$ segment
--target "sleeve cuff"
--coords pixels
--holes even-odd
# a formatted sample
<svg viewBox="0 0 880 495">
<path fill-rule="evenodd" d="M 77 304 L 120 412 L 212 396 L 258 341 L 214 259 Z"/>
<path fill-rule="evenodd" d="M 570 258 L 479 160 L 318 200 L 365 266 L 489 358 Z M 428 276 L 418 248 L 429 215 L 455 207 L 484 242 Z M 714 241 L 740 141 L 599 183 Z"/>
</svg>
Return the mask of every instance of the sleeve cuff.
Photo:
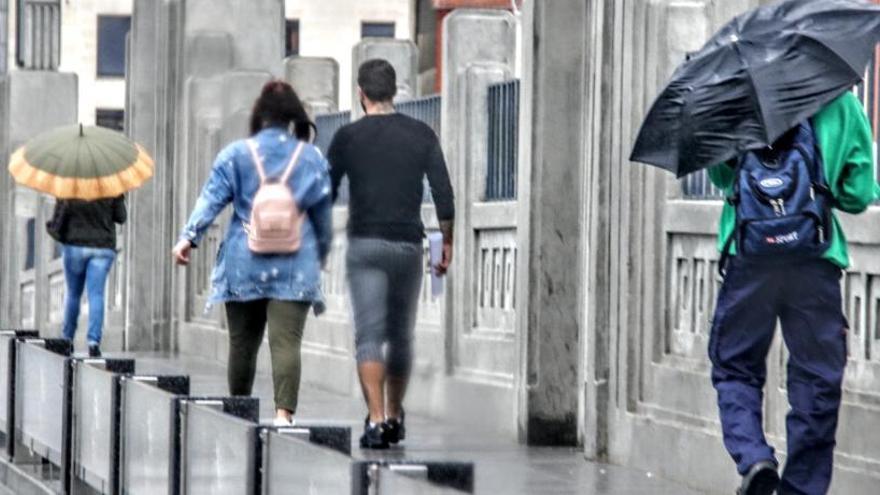
<svg viewBox="0 0 880 495">
<path fill-rule="evenodd" d="M 193 230 L 184 230 L 180 236 L 180 240 L 188 240 L 193 248 L 197 248 L 199 243 L 199 237 L 197 233 Z"/>
</svg>

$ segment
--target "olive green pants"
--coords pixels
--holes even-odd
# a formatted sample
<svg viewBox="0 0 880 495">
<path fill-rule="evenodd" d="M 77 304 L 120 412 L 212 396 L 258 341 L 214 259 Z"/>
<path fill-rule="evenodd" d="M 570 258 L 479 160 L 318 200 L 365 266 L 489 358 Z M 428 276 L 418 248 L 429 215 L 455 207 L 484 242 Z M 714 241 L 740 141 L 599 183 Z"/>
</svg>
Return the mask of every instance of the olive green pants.
<svg viewBox="0 0 880 495">
<path fill-rule="evenodd" d="M 301 373 L 301 345 L 306 319 L 310 308 L 309 304 L 298 302 L 265 299 L 247 302 L 226 302 L 226 310 L 229 333 L 228 379 L 230 394 L 234 396 L 251 396 L 255 377 L 257 358 L 268 321 L 269 341 L 273 380 L 275 405 L 277 409 L 285 409 L 295 413 L 297 404 Z"/>
</svg>

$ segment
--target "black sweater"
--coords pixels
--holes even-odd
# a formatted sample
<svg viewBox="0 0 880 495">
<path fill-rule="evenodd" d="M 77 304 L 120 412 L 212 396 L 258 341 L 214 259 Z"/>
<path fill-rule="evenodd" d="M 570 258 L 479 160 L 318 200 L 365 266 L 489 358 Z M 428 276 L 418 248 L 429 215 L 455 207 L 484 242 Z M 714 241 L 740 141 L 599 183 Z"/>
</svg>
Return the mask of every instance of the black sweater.
<svg viewBox="0 0 880 495">
<path fill-rule="evenodd" d="M 348 232 L 353 237 L 375 237 L 393 241 L 420 242 L 424 236 L 424 228 L 420 218 L 424 189 L 423 179 L 427 176 L 439 221 L 454 220 L 454 201 L 453 192 L 439 140 L 431 128 L 422 122 L 401 114 L 367 116 L 340 129 L 334 137 L 328 151 L 334 201 L 343 176 L 348 176 L 350 195 Z"/>
<path fill-rule="evenodd" d="M 71 200 L 57 200 L 54 214 L 56 219 L 60 214 L 60 242 L 68 245 L 116 249 L 116 235 L 115 224 L 123 224 L 127 219 L 127 214 L 124 197 L 120 196 L 113 199 L 104 199 L 93 201 Z"/>
</svg>

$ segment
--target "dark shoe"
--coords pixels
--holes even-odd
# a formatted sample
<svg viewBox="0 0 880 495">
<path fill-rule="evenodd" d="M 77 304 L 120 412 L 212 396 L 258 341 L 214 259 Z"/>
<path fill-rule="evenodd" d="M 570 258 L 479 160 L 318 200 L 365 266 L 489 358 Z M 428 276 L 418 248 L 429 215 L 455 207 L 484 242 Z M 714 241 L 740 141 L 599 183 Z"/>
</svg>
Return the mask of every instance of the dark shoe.
<svg viewBox="0 0 880 495">
<path fill-rule="evenodd" d="M 761 461 L 752 466 L 743 478 L 741 486 L 737 493 L 740 495 L 772 495 L 776 490 L 780 482 L 780 478 L 777 469 L 777 465 L 770 461 Z"/>
<path fill-rule="evenodd" d="M 366 418 L 365 423 L 364 432 L 360 439 L 360 447 L 366 449 L 389 449 L 389 444 L 386 438 L 384 423 L 380 423 L 374 426 L 370 425 L 369 417 Z"/>
<path fill-rule="evenodd" d="M 392 444 L 396 444 L 405 439 L 406 434 L 405 423 L 405 412 L 401 411 L 400 419 L 390 419 L 385 422 L 385 437 L 388 443 Z"/>
<path fill-rule="evenodd" d="M 89 357 L 94 358 L 98 358 L 102 357 L 102 354 L 99 346 L 97 345 L 89 345 L 88 349 Z"/>
</svg>

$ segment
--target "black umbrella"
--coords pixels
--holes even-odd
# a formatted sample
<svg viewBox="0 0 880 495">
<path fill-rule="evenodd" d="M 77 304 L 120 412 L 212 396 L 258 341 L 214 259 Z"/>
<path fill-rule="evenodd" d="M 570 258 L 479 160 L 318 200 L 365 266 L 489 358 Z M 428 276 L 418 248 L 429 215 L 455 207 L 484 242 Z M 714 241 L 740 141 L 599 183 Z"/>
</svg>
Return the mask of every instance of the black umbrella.
<svg viewBox="0 0 880 495">
<path fill-rule="evenodd" d="M 631 160 L 656 165 L 682 176 L 736 157 L 745 151 L 769 146 L 788 130 L 818 112 L 822 107 L 858 84 L 880 38 L 880 6 L 857 0 L 787 0 L 772 5 L 758 8 L 736 18 L 726 25 L 699 51 L 693 54 L 675 71 L 672 80 L 653 105 L 636 140 Z"/>
</svg>

